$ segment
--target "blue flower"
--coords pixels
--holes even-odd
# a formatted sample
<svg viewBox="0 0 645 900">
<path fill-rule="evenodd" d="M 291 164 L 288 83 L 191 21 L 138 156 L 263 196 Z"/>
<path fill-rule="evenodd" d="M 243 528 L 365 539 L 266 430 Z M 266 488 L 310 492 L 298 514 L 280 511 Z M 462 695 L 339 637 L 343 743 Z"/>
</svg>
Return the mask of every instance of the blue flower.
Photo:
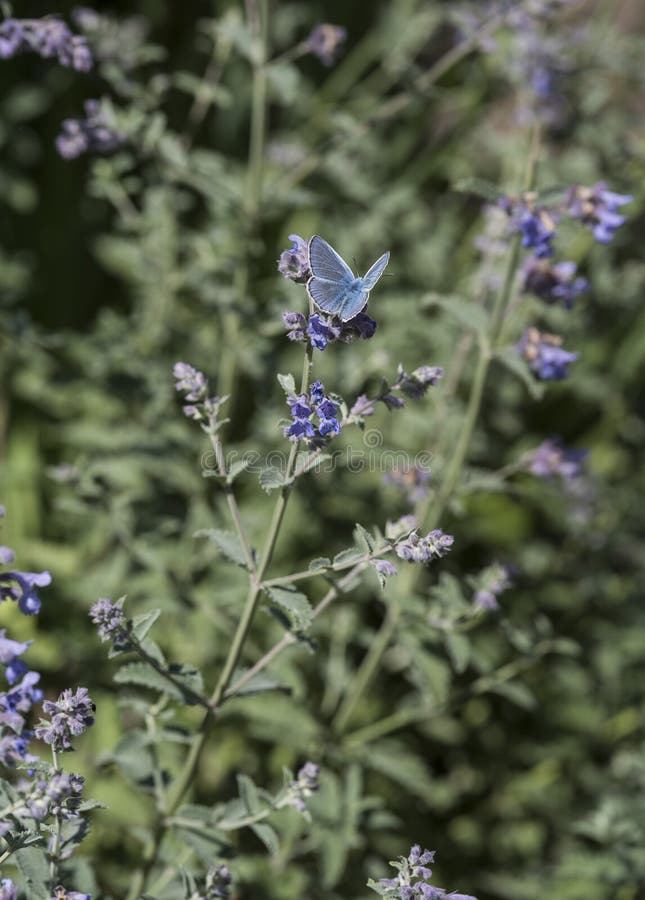
<svg viewBox="0 0 645 900">
<path fill-rule="evenodd" d="M 423 537 L 419 537 L 418 533 L 414 531 L 395 545 L 395 551 L 398 557 L 407 561 L 425 563 L 444 556 L 450 551 L 454 542 L 454 537 L 445 533 L 440 529 L 435 529 Z"/>
<path fill-rule="evenodd" d="M 504 198 L 498 202 L 499 207 L 505 211 L 511 220 L 512 227 L 522 235 L 522 247 L 533 249 L 535 256 L 540 259 L 552 256 L 554 252 L 552 242 L 556 235 L 556 223 L 550 212 L 544 208 L 535 205 L 535 194 L 529 193 L 520 198 Z"/>
<path fill-rule="evenodd" d="M 86 688 L 81 687 L 74 691 L 67 689 L 60 694 L 56 702 L 46 701 L 43 705 L 43 711 L 51 716 L 50 720 L 42 719 L 40 725 L 36 727 L 35 734 L 38 739 L 43 740 L 57 751 L 73 750 L 71 738 L 81 734 L 94 723 L 95 706 Z"/>
<path fill-rule="evenodd" d="M 524 271 L 524 291 L 533 294 L 548 304 L 562 303 L 566 309 L 570 309 L 576 297 L 588 290 L 589 286 L 588 282 L 585 278 L 577 276 L 577 266 L 575 262 L 565 261 L 553 265 L 547 260 L 539 260 L 535 258 L 529 258 Z"/>
<path fill-rule="evenodd" d="M 319 314 L 312 314 L 309 319 L 306 331 L 309 336 L 311 345 L 317 349 L 323 351 L 326 347 L 328 342 L 335 340 L 338 335 L 338 329 L 333 329 Z"/>
<path fill-rule="evenodd" d="M 616 230 L 625 222 L 626 218 L 617 211 L 622 207 L 632 201 L 633 196 L 619 194 L 607 189 L 605 183 L 600 182 L 591 187 L 576 185 L 570 188 L 565 202 L 570 216 L 574 219 L 579 221 L 591 230 L 595 240 L 601 243 L 609 243 L 612 239 Z"/>
<path fill-rule="evenodd" d="M 569 364 L 579 359 L 579 354 L 568 352 L 561 347 L 562 339 L 556 335 L 540 332 L 537 328 L 531 327 L 526 330 L 517 346 L 518 351 L 528 363 L 531 370 L 539 380 L 561 380 L 567 377 Z"/>
<path fill-rule="evenodd" d="M 85 101 L 84 105 L 85 117 L 81 119 L 68 118 L 62 122 L 62 129 L 55 142 L 59 153 L 65 160 L 74 159 L 86 153 L 109 154 L 122 146 L 126 139 L 124 135 L 112 129 L 106 115 L 101 110 L 99 101 L 90 99 Z"/>
<path fill-rule="evenodd" d="M 525 462 L 528 471 L 537 477 L 546 478 L 560 477 L 566 482 L 570 482 L 581 477 L 584 469 L 584 462 L 588 456 L 588 451 L 564 447 L 559 439 L 554 437 L 544 441 L 526 457 Z"/>
<path fill-rule="evenodd" d="M 56 57 L 61 65 L 85 72 L 92 68 L 93 62 L 86 38 L 72 33 L 66 24 L 57 16 L 49 16 L 39 19 L 23 19 L 7 18 L 0 25 L 0 58 L 6 59 L 25 52 L 34 52 L 45 58 Z"/>
<path fill-rule="evenodd" d="M 368 886 L 390 900 L 442 900 L 477 900 L 474 897 L 454 892 L 448 893 L 443 889 L 434 886 L 429 883 L 433 871 L 427 865 L 434 862 L 434 851 L 422 850 L 421 845 L 413 845 L 407 858 L 402 856 L 389 864 L 398 870 L 398 876 L 394 878 L 381 878 L 377 882 L 369 881 Z"/>
<path fill-rule="evenodd" d="M 304 46 L 307 51 L 318 58 L 326 66 L 330 66 L 334 63 L 341 48 L 346 39 L 347 33 L 344 27 L 332 24 L 325 23 L 316 25 L 312 30 L 305 42 Z"/>
<path fill-rule="evenodd" d="M 107 598 L 103 598 L 96 601 L 92 606 L 89 614 L 92 621 L 96 626 L 101 641 L 111 640 L 116 643 L 126 641 L 128 637 L 127 624 L 123 609 L 119 602 L 113 603 Z"/>
<path fill-rule="evenodd" d="M 320 381 L 316 381 L 310 386 L 308 394 L 294 395 L 289 396 L 286 401 L 289 406 L 293 420 L 291 424 L 284 429 L 284 435 L 294 442 L 303 439 L 314 445 L 317 439 L 325 439 L 331 436 L 338 435 L 341 431 L 341 424 L 337 417 L 338 404 L 325 395 L 324 385 Z M 315 416 L 318 420 L 318 428 L 316 429 L 311 419 Z"/>
<path fill-rule="evenodd" d="M 51 584 L 51 574 L 47 571 L 36 573 L 27 573 L 16 571 L 0 573 L 0 602 L 9 599 L 16 600 L 21 611 L 26 615 L 33 615 L 39 613 L 41 602 L 36 592 L 36 587 L 44 587 Z"/>
<path fill-rule="evenodd" d="M 345 323 L 336 317 L 314 313 L 308 318 L 301 312 L 287 311 L 282 314 L 284 324 L 287 329 L 287 336 L 289 340 L 302 342 L 308 340 L 313 347 L 322 351 L 331 343 L 340 341 L 346 343 L 351 342 L 355 339 L 368 340 L 375 334 L 377 323 L 363 311 Z"/>
</svg>

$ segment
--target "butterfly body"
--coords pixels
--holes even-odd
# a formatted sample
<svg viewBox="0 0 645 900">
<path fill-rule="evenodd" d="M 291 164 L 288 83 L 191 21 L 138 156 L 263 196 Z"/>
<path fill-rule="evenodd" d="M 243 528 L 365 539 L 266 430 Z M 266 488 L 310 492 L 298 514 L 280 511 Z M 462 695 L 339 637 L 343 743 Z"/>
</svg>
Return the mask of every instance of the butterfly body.
<svg viewBox="0 0 645 900">
<path fill-rule="evenodd" d="M 366 305 L 371 291 L 381 276 L 389 260 L 389 252 L 384 254 L 373 264 L 364 277 L 357 277 L 336 251 L 323 239 L 316 235 L 309 242 L 309 263 L 312 274 L 307 284 L 307 290 L 312 300 L 321 310 L 346 322 L 358 315 Z"/>
</svg>

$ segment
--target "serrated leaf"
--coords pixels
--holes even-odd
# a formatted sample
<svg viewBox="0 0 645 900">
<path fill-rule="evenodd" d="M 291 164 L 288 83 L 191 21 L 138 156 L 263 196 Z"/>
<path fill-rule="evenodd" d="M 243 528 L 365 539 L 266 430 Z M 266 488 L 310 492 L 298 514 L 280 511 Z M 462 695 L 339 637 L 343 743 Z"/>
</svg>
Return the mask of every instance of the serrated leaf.
<svg viewBox="0 0 645 900">
<path fill-rule="evenodd" d="M 234 696 L 237 697 L 251 696 L 264 693 L 275 692 L 290 694 L 292 689 L 288 686 L 277 681 L 262 671 L 256 675 L 240 689 L 235 691 Z M 244 670 L 237 670 L 233 679 L 233 683 L 244 674 Z"/>
<path fill-rule="evenodd" d="M 357 548 L 353 547 L 339 552 L 339 553 L 334 556 L 333 563 L 334 567 L 346 566 L 363 558 L 364 554 Z"/>
<path fill-rule="evenodd" d="M 439 308 L 454 319 L 464 327 L 484 335 L 489 332 L 489 318 L 484 308 L 470 300 L 457 295 L 446 295 L 434 293 L 423 297 L 421 303 L 422 309 Z"/>
<path fill-rule="evenodd" d="M 253 461 L 249 458 L 245 458 L 234 462 L 229 466 L 226 480 L 228 484 L 232 484 L 236 477 L 251 466 Z"/>
<path fill-rule="evenodd" d="M 332 567 L 332 563 L 330 559 L 326 557 L 320 557 L 312 560 L 309 564 L 308 569 L 311 571 L 317 571 Z"/>
<path fill-rule="evenodd" d="M 276 604 L 286 615 L 292 630 L 299 632 L 307 631 L 313 620 L 313 610 L 306 595 L 294 588 L 282 586 L 274 586 L 265 589 L 272 603 Z"/>
<path fill-rule="evenodd" d="M 288 395 L 294 395 L 296 391 L 295 385 L 295 381 L 293 375 L 289 374 L 277 374 L 277 379 L 284 391 Z"/>
<path fill-rule="evenodd" d="M 464 672 L 467 667 L 470 660 L 471 652 L 471 646 L 470 642 L 464 635 L 453 632 L 446 632 L 444 636 L 445 644 L 454 669 L 458 673 Z"/>
<path fill-rule="evenodd" d="M 254 815 L 262 809 L 262 803 L 256 786 L 252 780 L 247 776 L 243 774 L 237 774 L 237 780 L 239 795 L 244 805 L 246 811 L 248 815 Z"/>
<path fill-rule="evenodd" d="M 144 640 L 150 629 L 158 619 L 161 613 L 161 609 L 155 609 L 137 616 L 133 620 L 133 633 L 140 643 Z"/>
<path fill-rule="evenodd" d="M 507 195 L 499 189 L 497 185 L 484 179 L 468 177 L 461 179 L 452 185 L 452 189 L 457 192 L 475 194 L 490 203 L 496 203 L 501 199 Z"/>
<path fill-rule="evenodd" d="M 526 387 L 532 397 L 537 400 L 543 397 L 545 390 L 545 385 L 537 380 L 534 376 L 526 363 L 515 349 L 511 347 L 507 347 L 498 351 L 494 357 L 510 372 L 520 379 Z"/>
<path fill-rule="evenodd" d="M 273 827 L 265 823 L 257 823 L 250 825 L 251 829 L 262 842 L 271 855 L 276 855 L 280 849 L 278 836 Z"/>
<path fill-rule="evenodd" d="M 358 546 L 363 552 L 365 555 L 369 555 L 374 549 L 374 540 L 368 531 L 361 525 L 357 523 L 354 529 L 354 538 Z"/>
<path fill-rule="evenodd" d="M 26 895 L 34 900 L 49 900 L 51 893 L 49 889 L 50 876 L 48 859 L 44 850 L 33 847 L 16 851 L 12 858 L 16 863 L 25 881 Z"/>
<path fill-rule="evenodd" d="M 275 467 L 267 467 L 260 472 L 259 481 L 261 486 L 268 494 L 273 490 L 281 488 L 290 483 L 292 479 L 288 478 L 282 469 Z"/>
<path fill-rule="evenodd" d="M 161 675 L 144 662 L 131 662 L 120 668 L 114 675 L 114 682 L 122 684 L 134 684 L 140 686 L 149 688 L 167 694 L 175 699 L 182 700 L 182 695 L 179 689 L 170 683 Z"/>
<path fill-rule="evenodd" d="M 223 556 L 230 561 L 243 568 L 247 568 L 243 547 L 237 535 L 233 533 L 219 529 L 204 529 L 195 533 L 195 537 L 200 537 L 205 538 L 212 542 Z"/>
</svg>

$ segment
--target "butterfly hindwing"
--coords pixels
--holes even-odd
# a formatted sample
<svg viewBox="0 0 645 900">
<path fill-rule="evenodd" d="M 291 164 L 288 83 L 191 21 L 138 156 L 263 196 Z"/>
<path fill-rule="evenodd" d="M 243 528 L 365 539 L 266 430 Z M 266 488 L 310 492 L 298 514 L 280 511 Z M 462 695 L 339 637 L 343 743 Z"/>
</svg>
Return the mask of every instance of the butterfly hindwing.
<svg viewBox="0 0 645 900">
<path fill-rule="evenodd" d="M 366 305 L 369 297 L 369 291 L 365 289 L 349 292 L 345 295 L 338 314 L 342 321 L 346 322 L 358 315 Z"/>
<path fill-rule="evenodd" d="M 338 283 L 324 279 L 313 277 L 307 282 L 307 290 L 314 303 L 321 309 L 331 315 L 338 315 L 346 295 L 346 290 L 341 287 Z"/>
</svg>

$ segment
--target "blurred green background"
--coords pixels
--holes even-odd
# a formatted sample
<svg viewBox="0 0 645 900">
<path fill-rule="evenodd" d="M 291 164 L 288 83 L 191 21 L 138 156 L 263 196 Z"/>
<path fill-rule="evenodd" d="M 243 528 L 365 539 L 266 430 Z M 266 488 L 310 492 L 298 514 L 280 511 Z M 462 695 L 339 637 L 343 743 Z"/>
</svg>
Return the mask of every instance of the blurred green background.
<svg viewBox="0 0 645 900">
<path fill-rule="evenodd" d="M 144 825 L 151 810 L 131 789 L 141 778 L 133 759 L 119 775 L 109 754 L 123 728 L 138 725 L 132 710 L 120 710 L 109 661 L 86 616 L 96 597 L 126 595 L 130 614 L 161 606 L 156 636 L 170 657 L 200 666 L 212 685 L 243 599 L 244 577 L 193 536 L 200 527 L 228 527 L 222 497 L 199 467 L 207 442 L 181 414 L 170 371 L 177 358 L 204 369 L 217 393 L 232 393 L 227 441 L 239 451 L 283 449 L 279 420 L 286 413 L 274 373 L 299 370 L 301 349 L 285 341 L 279 313 L 304 307 L 304 290 L 279 277 L 274 263 L 292 232 L 323 235 L 362 271 L 386 248 L 393 253 L 389 270 L 369 308 L 380 325 L 373 341 L 331 347 L 316 359 L 318 377 L 349 401 L 403 366 L 465 364 L 465 374 L 452 397 L 440 388 L 420 404 L 371 420 L 387 448 L 432 452 L 435 479 L 452 450 L 468 395 L 474 344 L 429 295 L 491 298 L 501 259 L 487 272 L 475 242 L 485 229 L 484 199 L 462 183 L 477 178 L 511 194 L 519 189 L 528 145 L 530 90 L 517 72 L 518 34 L 503 27 L 492 50 L 467 54 L 424 91 L 422 76 L 461 40 L 454 4 L 412 0 L 350 5 L 340 2 L 272 3 L 269 18 L 269 58 L 288 52 L 320 21 L 343 24 L 349 35 L 339 61 L 328 69 L 311 56 L 272 65 L 267 78 L 267 125 L 258 179 L 247 172 L 254 47 L 242 3 L 101 3 L 100 12 L 128 22 L 86 77 L 30 55 L 3 62 L 0 111 L 0 496 L 8 511 L 2 540 L 16 549 L 21 568 L 54 573 L 38 621 L 18 622 L 3 608 L 0 616 L 15 638 L 36 637 L 30 658 L 51 695 L 69 685 L 85 684 L 98 702 L 97 724 L 72 759 L 109 810 L 96 813 L 87 853 L 95 858 L 99 879 L 80 873 L 97 896 L 119 896 L 140 851 L 126 824 Z M 206 758 L 194 796 L 206 805 L 230 797 L 237 770 L 268 786 L 279 782 L 281 767 L 315 759 L 323 766 L 323 789 L 312 803 L 313 825 L 285 812 L 277 822 L 283 850 L 271 861 L 253 835 L 242 834 L 235 869 L 243 898 L 365 898 L 367 877 L 385 876 L 385 863 L 417 841 L 437 850 L 436 883 L 490 900 L 635 900 L 645 892 L 644 616 L 643 379 L 645 342 L 643 229 L 645 13 L 640 2 L 596 0 L 565 11 L 544 27 L 561 69 L 565 112 L 543 129 L 538 190 L 606 180 L 613 189 L 635 195 L 626 224 L 609 247 L 595 245 L 586 231 L 562 226 L 558 258 L 576 260 L 592 286 L 570 314 L 523 296 L 507 326 L 510 345 L 532 321 L 564 334 L 567 347 L 582 353 L 568 380 L 537 396 L 511 370 L 493 366 L 463 488 L 442 523 L 456 547 L 408 598 L 392 644 L 344 735 L 333 730 L 334 713 L 381 624 L 394 582 L 383 594 L 369 581 L 313 629 L 318 650 L 292 649 L 271 668 L 293 694 L 232 703 Z M 407 511 L 404 497 L 384 484 L 377 466 L 358 475 L 343 468 L 308 479 L 294 495 L 273 567 L 277 576 L 350 546 L 353 524 L 378 525 Z M 575 505 L 559 483 L 489 477 L 553 434 L 591 452 L 584 494 Z M 112 157 L 63 161 L 53 146 L 62 118 L 78 116 L 88 97 L 109 97 L 129 143 Z M 516 586 L 503 597 L 501 613 L 475 622 L 458 654 L 437 621 L 469 608 L 473 578 L 495 561 L 516 566 Z M 244 519 L 260 544 L 272 503 L 250 474 L 238 480 Z M 251 663 L 281 635 L 280 624 L 260 612 L 246 658 Z M 391 731 L 360 731 L 398 711 L 419 708 L 419 718 Z M 43 15 L 53 10 L 36 2 L 16 4 L 15 15 Z M 184 709 L 176 722 L 190 729 L 198 716 Z M 219 76 L 209 93 L 201 81 L 204 71 Z M 325 585 L 306 588 L 316 602 Z"/>
</svg>

